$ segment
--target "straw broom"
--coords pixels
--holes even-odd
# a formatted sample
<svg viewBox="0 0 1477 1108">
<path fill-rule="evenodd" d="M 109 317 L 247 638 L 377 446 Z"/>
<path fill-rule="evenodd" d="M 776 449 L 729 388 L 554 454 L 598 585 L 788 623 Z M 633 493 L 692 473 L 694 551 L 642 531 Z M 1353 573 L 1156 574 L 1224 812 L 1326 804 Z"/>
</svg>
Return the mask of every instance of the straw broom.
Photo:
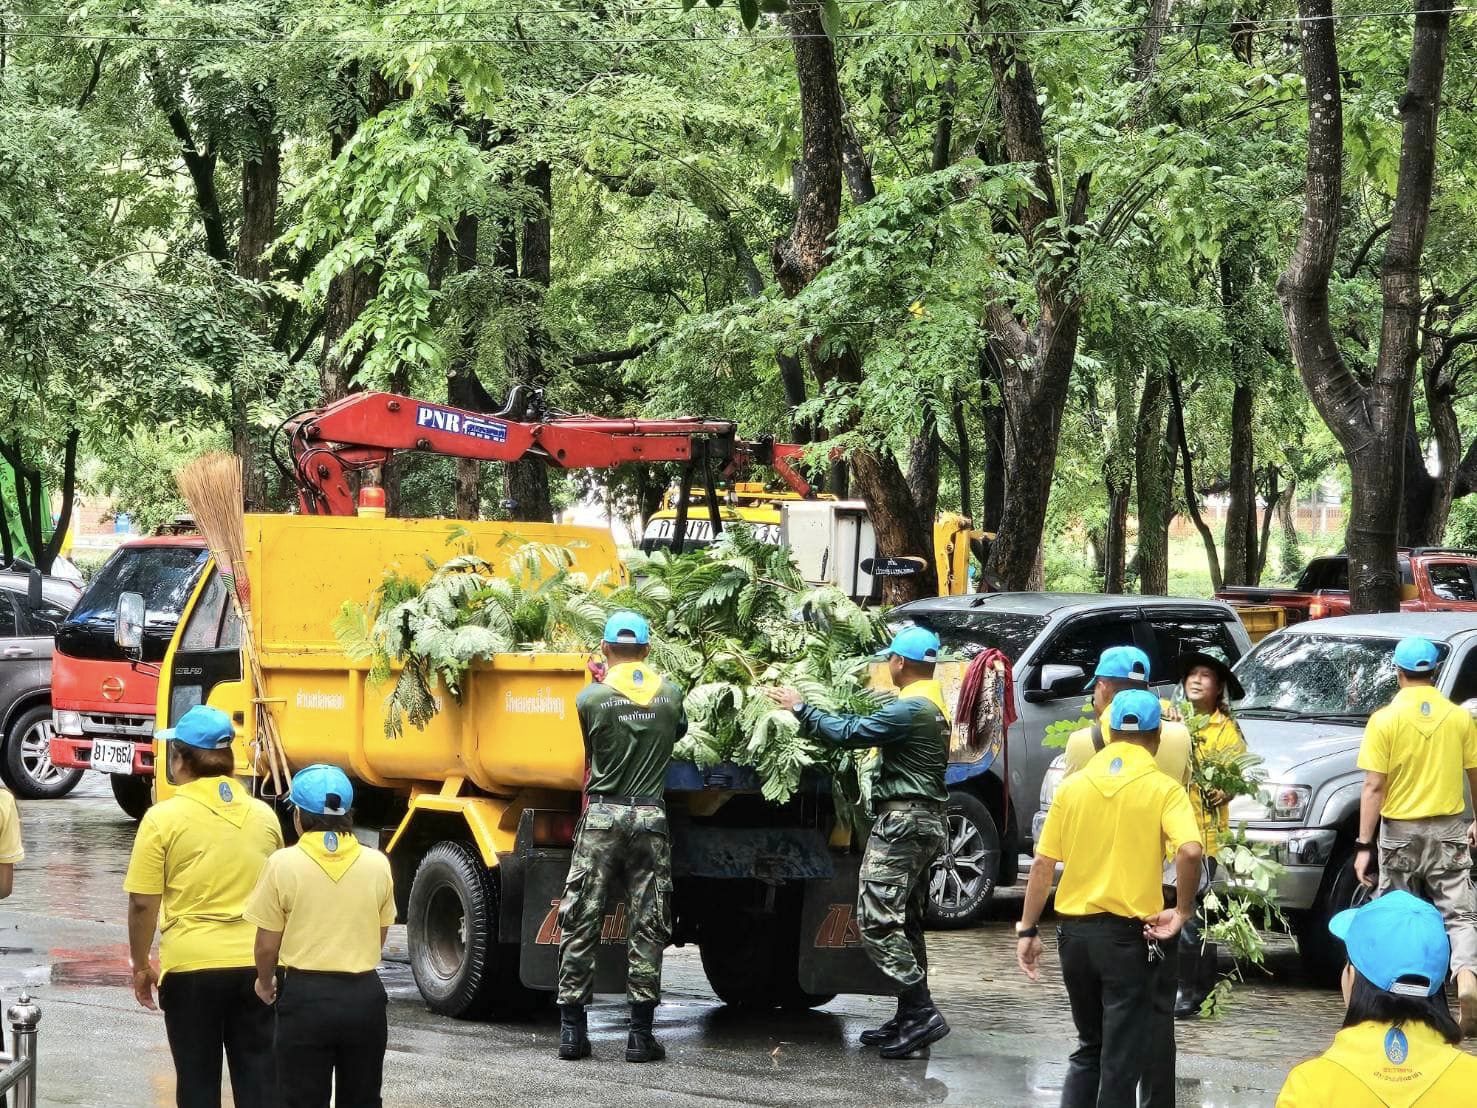
<svg viewBox="0 0 1477 1108">
<path fill-rule="evenodd" d="M 240 621 L 243 654 L 249 664 L 256 695 L 252 701 L 259 749 L 257 767 L 264 753 L 274 790 L 281 796 L 291 775 L 270 708 L 263 700 L 265 685 L 259 654 L 254 639 L 244 531 L 244 504 L 240 461 L 235 455 L 212 451 L 181 467 L 175 474 L 177 485 L 208 545 Z"/>
</svg>

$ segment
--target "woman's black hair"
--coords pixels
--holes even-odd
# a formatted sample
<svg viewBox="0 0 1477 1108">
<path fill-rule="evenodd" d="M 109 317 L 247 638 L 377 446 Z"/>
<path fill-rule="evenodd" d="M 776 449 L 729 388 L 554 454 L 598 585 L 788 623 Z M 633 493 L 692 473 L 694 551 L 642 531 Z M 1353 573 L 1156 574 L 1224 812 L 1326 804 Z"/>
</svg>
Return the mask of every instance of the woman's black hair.
<svg viewBox="0 0 1477 1108">
<path fill-rule="evenodd" d="M 317 814 L 298 809 L 298 814 L 303 833 L 325 832 L 352 833 L 352 814 L 337 815 Z"/>
<path fill-rule="evenodd" d="M 1386 992 L 1369 981 L 1356 968 L 1349 1002 L 1342 1026 L 1346 1028 L 1368 1022 L 1400 1025 L 1409 1022 L 1422 1023 L 1439 1033 L 1451 1046 L 1461 1044 L 1463 1035 L 1460 1028 L 1452 1016 L 1443 992 L 1427 997 L 1415 997 Z"/>
<path fill-rule="evenodd" d="M 204 778 L 222 776 L 231 776 L 235 770 L 235 754 L 233 748 L 204 749 L 191 746 L 174 740 L 170 744 L 170 750 L 178 755 L 181 763 L 192 778 Z"/>
</svg>

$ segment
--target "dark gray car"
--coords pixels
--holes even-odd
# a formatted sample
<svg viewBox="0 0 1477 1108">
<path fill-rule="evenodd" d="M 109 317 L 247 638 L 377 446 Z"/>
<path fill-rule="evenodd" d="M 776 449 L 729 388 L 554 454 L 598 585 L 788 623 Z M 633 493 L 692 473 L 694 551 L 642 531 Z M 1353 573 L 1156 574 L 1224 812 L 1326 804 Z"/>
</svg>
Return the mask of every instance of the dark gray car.
<svg viewBox="0 0 1477 1108">
<path fill-rule="evenodd" d="M 80 781 L 81 771 L 57 768 L 51 761 L 52 712 L 50 703 L 51 663 L 54 633 L 77 599 L 79 591 L 74 583 L 50 577 L 39 580 L 39 590 L 26 573 L 4 572 L 0 574 L 0 744 L 0 776 L 18 796 L 26 798 L 55 798 L 66 794 Z"/>
<path fill-rule="evenodd" d="M 950 794 L 948 846 L 935 868 L 930 886 L 929 921 L 934 926 L 965 926 L 981 918 L 997 884 L 1015 883 L 1020 855 L 1033 851 L 1032 824 L 1045 774 L 1057 751 L 1042 746 L 1045 728 L 1053 722 L 1079 716 L 1088 697 L 1084 688 L 1101 652 L 1110 646 L 1137 645 L 1150 656 L 1152 685 L 1165 691 L 1174 685 L 1174 658 L 1186 650 L 1218 649 L 1232 663 L 1249 648 L 1249 640 L 1233 608 L 1218 601 L 1166 597 L 1059 593 L 995 593 L 925 599 L 894 609 L 894 623 L 915 622 L 937 631 L 947 652 L 969 659 L 989 648 L 999 649 L 1012 660 L 1018 721 L 1008 732 L 1009 790 L 1004 787 L 1004 765 L 987 761 L 950 765 L 946 778 Z"/>
</svg>

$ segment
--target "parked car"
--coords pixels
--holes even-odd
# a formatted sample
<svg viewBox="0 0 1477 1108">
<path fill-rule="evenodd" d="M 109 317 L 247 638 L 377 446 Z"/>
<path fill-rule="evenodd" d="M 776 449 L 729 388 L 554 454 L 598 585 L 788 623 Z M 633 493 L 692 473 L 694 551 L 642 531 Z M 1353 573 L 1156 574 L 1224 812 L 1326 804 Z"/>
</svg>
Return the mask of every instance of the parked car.
<svg viewBox="0 0 1477 1108">
<path fill-rule="evenodd" d="M 67 795 L 80 779 L 81 772 L 55 766 L 51 759 L 52 712 L 50 703 L 51 663 L 54 633 L 77 599 L 78 590 L 72 582 L 18 572 L 4 572 L 0 574 L 0 744 L 0 776 L 17 795 L 26 798 L 52 798 Z"/>
<path fill-rule="evenodd" d="M 1246 633 L 1230 605 L 1215 601 L 1163 597 L 1048 593 L 994 593 L 920 600 L 894 609 L 894 623 L 915 622 L 937 631 L 947 651 L 968 659 L 991 647 L 1011 658 L 1019 719 L 1007 736 L 1010 783 L 1006 789 L 1003 764 L 987 761 L 951 764 L 945 777 L 949 788 L 949 842 L 933 873 L 929 889 L 928 922 L 934 926 L 966 926 L 981 918 L 998 884 L 1014 884 L 1021 854 L 1033 851 L 1031 821 L 1053 751 L 1041 746 L 1047 725 L 1079 715 L 1087 698 L 1086 687 L 1101 651 L 1113 645 L 1138 645 L 1152 660 L 1151 683 L 1165 691 L 1174 684 L 1173 661 L 1183 650 L 1216 648 L 1233 662 L 1250 648 Z"/>
<path fill-rule="evenodd" d="M 1398 562 L 1402 591 L 1401 611 L 1464 611 L 1477 613 L 1477 551 L 1445 548 L 1417 548 L 1399 552 Z M 1348 556 L 1336 555 L 1310 560 L 1293 588 L 1224 587 L 1215 596 L 1234 605 L 1277 606 L 1286 610 L 1286 624 L 1345 615 L 1350 611 Z"/>
</svg>

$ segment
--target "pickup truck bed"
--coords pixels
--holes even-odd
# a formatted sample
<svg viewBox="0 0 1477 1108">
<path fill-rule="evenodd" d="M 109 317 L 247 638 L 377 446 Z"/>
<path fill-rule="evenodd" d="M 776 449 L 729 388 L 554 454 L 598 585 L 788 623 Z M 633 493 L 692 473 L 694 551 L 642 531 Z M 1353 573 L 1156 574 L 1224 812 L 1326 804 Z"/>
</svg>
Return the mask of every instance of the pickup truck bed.
<svg viewBox="0 0 1477 1108">
<path fill-rule="evenodd" d="M 1398 561 L 1403 595 L 1401 610 L 1409 612 L 1444 611 L 1477 611 L 1477 553 L 1457 550 L 1419 548 L 1400 552 Z M 1272 605 L 1286 609 L 1288 624 L 1350 613 L 1348 558 L 1342 554 L 1310 560 L 1293 588 L 1224 587 L 1214 596 L 1235 606 Z"/>
</svg>

